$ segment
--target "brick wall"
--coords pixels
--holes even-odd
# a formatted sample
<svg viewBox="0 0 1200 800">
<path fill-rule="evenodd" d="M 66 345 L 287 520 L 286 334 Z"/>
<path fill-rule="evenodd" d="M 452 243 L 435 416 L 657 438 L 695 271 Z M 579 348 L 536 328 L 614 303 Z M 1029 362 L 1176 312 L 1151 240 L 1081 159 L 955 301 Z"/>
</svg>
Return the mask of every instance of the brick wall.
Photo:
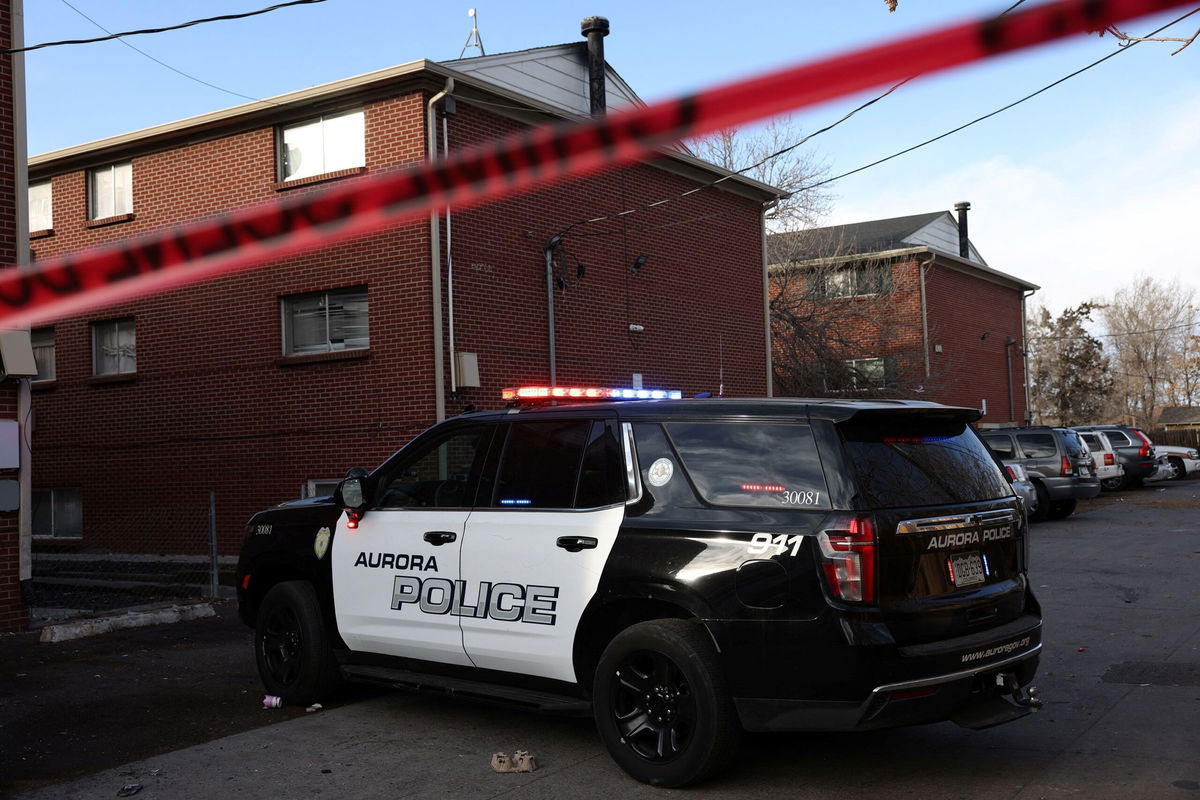
<svg viewBox="0 0 1200 800">
<path fill-rule="evenodd" d="M 11 67 L 12 56 L 0 57 L 0 266 L 17 262 L 17 253 L 15 235 L 17 227 L 16 177 L 14 171 L 13 85 Z M 25 629 L 27 618 L 19 588 L 19 557 L 18 514 L 0 512 L 0 633 Z M 16 419 L 16 388 L 12 380 L 2 380 L 0 384 L 0 419 Z M 0 48 L 10 48 L 12 38 L 10 2 L 0 0 Z M 16 480 L 17 471 L 0 471 L 0 480 Z"/>
<path fill-rule="evenodd" d="M 81 487 L 84 540 L 55 546 L 152 552 L 205 552 L 205 531 L 173 525 L 175 509 L 206 505 L 209 490 L 217 494 L 219 546 L 222 553 L 237 553 L 245 520 L 255 511 L 296 496 L 309 478 L 338 478 L 352 465 L 373 467 L 434 419 L 429 226 L 412 224 L 244 273 L 56 323 L 57 378 L 35 389 L 35 487 Z M 766 389 L 758 204 L 728 192 L 710 189 L 654 212 L 577 229 L 565 237 L 573 281 L 577 262 L 586 265 L 586 277 L 556 295 L 558 381 L 627 384 L 638 371 L 647 383 L 696 392 L 716 389 L 723 378 L 727 394 L 762 395 Z M 452 215 L 456 349 L 477 353 L 483 387 L 459 391 L 446 401 L 449 414 L 467 403 L 497 408 L 503 386 L 549 381 L 543 245 L 547 238 L 574 222 L 671 196 L 696 184 L 652 166 L 634 166 Z M 53 176 L 54 233 L 33 242 L 36 254 L 48 256 L 276 196 L 274 131 L 268 127 L 133 157 L 133 219 L 98 228 L 86 224 L 86 172 L 78 169 Z M 370 349 L 313 358 L 281 359 L 279 296 L 362 284 L 369 292 Z M 365 106 L 368 169 L 415 163 L 424 157 L 424 95 L 414 92 Z M 132 316 L 137 326 L 137 373 L 128 381 L 91 378 L 90 322 Z M 449 124 L 455 148 L 515 129 L 518 124 L 462 102 Z M 628 271 L 635 255 L 650 256 L 638 276 Z M 664 228 L 654 226 L 703 216 L 704 222 Z M 645 326 L 643 333 L 629 333 L 630 322 Z"/>
<path fill-rule="evenodd" d="M 925 290 L 929 340 L 929 368 L 926 374 L 920 287 L 920 265 L 928 256 L 898 260 L 890 265 L 893 289 L 890 296 L 830 299 L 815 302 L 834 303 L 845 309 L 847 323 L 835 335 L 856 343 L 847 358 L 895 357 L 896 361 L 896 387 L 885 394 L 976 408 L 988 406 L 981 423 L 1004 423 L 1010 420 L 1006 356 L 1012 359 L 1012 420 L 1023 421 L 1025 409 L 1021 290 L 1008 288 L 939 264 L 927 269 Z M 789 290 L 805 291 L 803 282 L 789 284 Z M 1014 347 L 1004 347 L 1009 336 L 1016 340 Z"/>
</svg>

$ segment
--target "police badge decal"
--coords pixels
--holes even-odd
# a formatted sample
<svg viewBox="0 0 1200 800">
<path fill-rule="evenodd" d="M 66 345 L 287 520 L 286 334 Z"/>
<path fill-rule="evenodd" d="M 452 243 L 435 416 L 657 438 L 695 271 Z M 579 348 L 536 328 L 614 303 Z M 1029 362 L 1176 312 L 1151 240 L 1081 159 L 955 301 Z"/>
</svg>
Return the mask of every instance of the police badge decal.
<svg viewBox="0 0 1200 800">
<path fill-rule="evenodd" d="M 330 527 L 321 527 L 317 533 L 314 542 L 314 553 L 318 559 L 322 559 L 327 552 L 331 536 Z"/>
</svg>

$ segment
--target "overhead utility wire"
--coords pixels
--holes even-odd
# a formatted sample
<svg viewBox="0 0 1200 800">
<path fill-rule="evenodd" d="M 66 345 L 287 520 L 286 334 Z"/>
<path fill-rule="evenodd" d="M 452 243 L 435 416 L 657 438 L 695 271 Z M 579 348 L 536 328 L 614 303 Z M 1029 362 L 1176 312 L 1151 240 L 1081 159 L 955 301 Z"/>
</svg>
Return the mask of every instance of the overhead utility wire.
<svg viewBox="0 0 1200 800">
<path fill-rule="evenodd" d="M 1029 100 L 1100 64 L 1117 55 L 1127 51 L 1141 42 L 1134 41 L 1044 87 L 998 109 L 946 132 L 898 152 L 834 177 L 802 187 L 797 192 L 805 191 L 825 185 L 866 170 L 926 146 L 988 119 Z M 642 233 L 694 222 L 702 221 L 727 214 L 737 209 L 730 208 L 718 212 L 662 224 L 635 229 L 630 229 L 625 233 Z M 1148 38 L 1157 35 L 1200 11 L 1200 6 L 1160 27 L 1141 38 Z M 590 236 L 613 235 L 621 231 L 597 231 L 574 234 L 578 236 Z"/>
<path fill-rule="evenodd" d="M 752 164 L 734 171 L 730 174 L 667 198 L 637 207 L 619 212 L 573 223 L 558 234 L 563 235 L 580 226 L 614 219 L 667 204 L 712 187 L 730 179 L 735 175 L 743 174 L 763 165 L 805 144 L 813 138 L 831 130 L 849 119 L 859 112 L 888 96 L 899 88 L 917 77 L 913 75 L 897 83 L 879 95 L 858 106 L 836 121 L 804 137 L 799 141 L 775 152 Z M 1018 0 L 1014 4 L 999 14 L 997 18 L 1005 16 L 1026 1 Z M 579 234 L 582 235 L 604 235 L 610 232 L 598 232 L 593 234 Z M 708 215 L 699 219 L 705 219 L 713 215 Z"/>
<path fill-rule="evenodd" d="M 1193 321 L 1170 326 L 1139 331 L 1129 331 L 1113 333 L 1084 334 L 1068 336 L 1033 336 L 1027 337 L 1027 341 L 1063 341 L 1093 338 L 1111 338 L 1142 335 L 1195 327 L 1198 323 Z"/>
<path fill-rule="evenodd" d="M 160 65 L 188 79 L 230 95 L 257 102 L 271 102 L 236 92 L 209 82 L 181 70 L 161 60 L 128 42 L 123 39 L 119 39 L 120 43 Z M 107 33 L 113 33 L 67 0 L 61 0 L 61 2 L 86 20 Z"/>
<path fill-rule="evenodd" d="M 12 54 L 32 51 L 44 48 L 67 45 L 86 44 L 106 41 L 128 36 L 154 34 L 175 30 L 212 22 L 241 19 L 267 13 L 281 8 L 298 5 L 320 3 L 326 0 L 290 0 L 269 7 L 253 11 L 199 19 L 164 27 L 143 29 L 110 34 L 106 36 L 87 39 L 66 40 L 47 42 L 20 48 L 0 50 L 0 54 Z"/>
</svg>

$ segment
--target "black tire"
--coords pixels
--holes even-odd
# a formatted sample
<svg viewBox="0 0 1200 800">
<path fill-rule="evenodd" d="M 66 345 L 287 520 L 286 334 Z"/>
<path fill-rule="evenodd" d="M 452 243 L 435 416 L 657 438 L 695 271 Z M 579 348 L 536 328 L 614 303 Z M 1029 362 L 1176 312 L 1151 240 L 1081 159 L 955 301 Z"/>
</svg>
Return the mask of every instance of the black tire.
<svg viewBox="0 0 1200 800">
<path fill-rule="evenodd" d="M 258 610 L 255 634 L 255 647 L 258 670 L 267 693 L 281 697 L 285 704 L 306 705 L 325 699 L 338 685 L 340 677 L 314 588 L 307 581 L 290 581 L 277 584 L 269 590 Z"/>
<path fill-rule="evenodd" d="M 1076 510 L 1077 504 L 1077 499 L 1064 500 L 1053 504 L 1050 509 L 1047 515 L 1049 519 L 1062 519 L 1070 516 Z"/>
<path fill-rule="evenodd" d="M 1050 510 L 1050 501 L 1048 492 L 1040 482 L 1034 482 L 1034 486 L 1037 496 L 1037 508 L 1029 515 L 1030 522 L 1040 522 L 1045 520 Z"/>
<path fill-rule="evenodd" d="M 635 624 L 619 633 L 606 648 L 596 669 L 593 697 L 594 713 L 599 735 L 615 761 L 632 777 L 646 784 L 665 787 L 683 787 L 709 778 L 729 765 L 736 756 L 742 732 L 715 649 L 707 632 L 696 621 L 664 619 Z"/>
<path fill-rule="evenodd" d="M 1171 480 L 1183 480 L 1187 474 L 1186 467 L 1182 459 L 1177 457 L 1170 457 L 1169 462 L 1171 467 L 1172 473 L 1170 477 Z"/>
</svg>

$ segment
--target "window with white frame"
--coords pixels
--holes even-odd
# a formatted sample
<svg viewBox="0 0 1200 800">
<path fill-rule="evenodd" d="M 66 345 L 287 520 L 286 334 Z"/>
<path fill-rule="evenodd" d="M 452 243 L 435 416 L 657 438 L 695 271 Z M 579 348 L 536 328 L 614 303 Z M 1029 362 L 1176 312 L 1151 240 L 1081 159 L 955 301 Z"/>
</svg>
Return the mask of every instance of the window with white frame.
<svg viewBox="0 0 1200 800">
<path fill-rule="evenodd" d="M 329 479 L 309 479 L 303 489 L 302 499 L 307 498 L 323 497 L 332 495 L 340 483 L 340 479 L 331 478 Z"/>
<path fill-rule="evenodd" d="M 80 488 L 66 488 L 34 489 L 32 493 L 32 532 L 35 537 L 50 538 L 82 538 L 82 509 Z"/>
<path fill-rule="evenodd" d="M 30 184 L 28 188 L 28 223 L 30 232 L 53 229 L 52 196 L 52 185 L 49 180 Z"/>
<path fill-rule="evenodd" d="M 846 359 L 826 365 L 825 388 L 831 392 L 868 392 L 874 390 L 893 388 L 896 384 L 896 357 L 891 355 L 882 357 Z"/>
<path fill-rule="evenodd" d="M 132 202 L 132 165 L 130 161 L 92 169 L 89 173 L 89 219 L 101 219 L 131 213 L 133 209 Z"/>
<path fill-rule="evenodd" d="M 137 363 L 136 354 L 136 330 L 134 318 L 125 318 L 114 320 L 92 323 L 93 375 L 127 374 L 136 372 Z"/>
<path fill-rule="evenodd" d="M 810 288 L 810 295 L 816 298 L 837 298 L 886 293 L 891 290 L 891 271 L 889 265 L 865 265 L 861 264 L 836 268 L 831 271 L 814 275 Z"/>
<path fill-rule="evenodd" d="M 359 109 L 335 115 L 328 115 L 280 128 L 280 180 L 287 181 L 310 177 L 340 170 L 365 166 L 365 135 L 363 110 Z"/>
<path fill-rule="evenodd" d="M 368 348 L 369 342 L 367 286 L 283 297 L 281 306 L 284 355 L 299 355 Z"/>
<path fill-rule="evenodd" d="M 55 379 L 55 336 L 53 327 L 36 329 L 31 330 L 31 343 L 34 357 L 37 368 L 37 374 L 33 381 L 51 381 Z"/>
</svg>

